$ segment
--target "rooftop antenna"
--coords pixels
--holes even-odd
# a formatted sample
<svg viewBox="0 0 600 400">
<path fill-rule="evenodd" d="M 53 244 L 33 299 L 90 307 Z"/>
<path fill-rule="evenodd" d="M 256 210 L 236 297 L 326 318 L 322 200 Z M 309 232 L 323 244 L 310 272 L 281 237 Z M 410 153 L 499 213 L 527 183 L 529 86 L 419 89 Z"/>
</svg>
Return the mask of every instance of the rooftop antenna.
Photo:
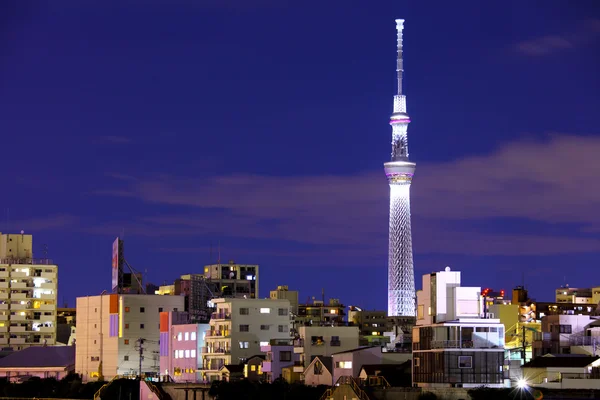
<svg viewBox="0 0 600 400">
<path fill-rule="evenodd" d="M 209 245 L 209 264 L 212 264 L 212 240 Z"/>
<path fill-rule="evenodd" d="M 47 259 L 48 259 L 48 246 L 49 245 L 45 244 L 43 246 L 43 251 L 44 257 L 42 258 Z"/>
<path fill-rule="evenodd" d="M 221 256 L 220 241 L 218 243 L 218 258 L 217 263 L 220 264 L 221 264 Z"/>
<path fill-rule="evenodd" d="M 396 19 L 397 33 L 397 69 L 396 67 L 397 75 L 397 95 L 402 95 L 403 93 L 402 83 L 403 75 L 403 31 L 405 19 Z"/>
</svg>

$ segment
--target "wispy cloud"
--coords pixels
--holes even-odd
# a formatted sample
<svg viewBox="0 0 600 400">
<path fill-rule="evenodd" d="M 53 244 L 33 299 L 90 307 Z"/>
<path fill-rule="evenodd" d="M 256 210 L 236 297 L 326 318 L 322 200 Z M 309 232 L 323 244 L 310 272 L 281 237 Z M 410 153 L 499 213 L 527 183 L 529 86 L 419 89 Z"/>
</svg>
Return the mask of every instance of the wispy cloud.
<svg viewBox="0 0 600 400">
<path fill-rule="evenodd" d="M 582 22 L 577 28 L 572 31 L 561 34 L 547 35 L 523 41 L 516 44 L 516 50 L 524 55 L 533 56 L 543 56 L 579 46 L 600 35 L 600 20 L 593 19 Z"/>
<path fill-rule="evenodd" d="M 57 215 L 45 216 L 30 219 L 11 221 L 10 222 L 11 233 L 18 232 L 22 230 L 30 234 L 38 231 L 55 230 L 59 230 L 63 228 L 69 228 L 74 226 L 81 220 L 77 216 L 65 214 L 61 214 Z"/>
<path fill-rule="evenodd" d="M 600 173 L 597 156 L 600 152 L 600 137 L 573 136 L 555 134 L 542 141 L 519 141 L 508 143 L 489 155 L 468 157 L 450 162 L 418 165 L 412 195 L 415 250 L 421 253 L 431 253 L 492 255 L 503 254 L 521 255 L 600 251 L 600 240 L 585 234 L 600 227 L 600 185 L 595 184 Z M 134 198 L 150 203 L 182 206 L 179 213 L 142 217 L 134 222 L 141 234 L 184 235 L 216 235 L 297 242 L 314 245 L 344 246 L 382 254 L 386 251 L 388 189 L 382 171 L 349 176 L 294 176 L 278 177 L 255 175 L 223 176 L 205 180 L 167 176 L 137 180 L 103 192 L 108 195 Z M 477 228 L 477 224 L 507 218 L 552 225 L 563 224 L 571 229 L 555 233 L 532 235 L 520 232 L 494 233 Z"/>
<path fill-rule="evenodd" d="M 109 135 L 105 136 L 100 136 L 96 138 L 98 143 L 117 144 L 127 144 L 132 142 L 132 139 L 128 137 L 122 136 Z"/>
</svg>

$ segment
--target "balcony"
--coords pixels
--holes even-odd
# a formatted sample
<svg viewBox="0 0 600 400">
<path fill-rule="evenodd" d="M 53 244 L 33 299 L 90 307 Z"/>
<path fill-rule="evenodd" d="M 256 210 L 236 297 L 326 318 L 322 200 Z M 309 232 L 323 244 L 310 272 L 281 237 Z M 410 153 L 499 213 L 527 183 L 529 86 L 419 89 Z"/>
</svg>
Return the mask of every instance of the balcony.
<svg viewBox="0 0 600 400">
<path fill-rule="evenodd" d="M 9 317 L 9 315 L 1 314 L 0 315 L 0 321 L 8 321 Z"/>
<path fill-rule="evenodd" d="M 55 294 L 41 294 L 40 298 L 42 299 L 46 299 L 50 300 L 51 299 L 55 299 Z"/>
<path fill-rule="evenodd" d="M 56 272 L 42 272 L 41 275 L 42 278 L 51 279 L 56 279 Z"/>
<path fill-rule="evenodd" d="M 8 328 L 7 326 L 3 326 L 1 327 L 0 328 L 0 333 L 4 333 L 8 332 Z"/>
<path fill-rule="evenodd" d="M 211 314 L 211 319 L 214 320 L 230 320 L 231 318 L 231 314 L 229 313 L 218 313 L 216 312 Z"/>
<path fill-rule="evenodd" d="M 202 353 L 205 355 L 228 355 L 231 353 L 229 348 L 212 348 L 208 347 L 206 353 Z"/>
<path fill-rule="evenodd" d="M 26 331 L 26 327 L 24 326 L 11 326 L 10 331 L 12 333 L 19 332 L 24 333 Z"/>
<path fill-rule="evenodd" d="M 263 361 L 262 364 L 262 372 L 272 372 L 272 362 L 270 361 Z"/>
<path fill-rule="evenodd" d="M 225 330 L 224 331 L 214 330 L 207 330 L 206 332 L 206 336 L 207 338 L 212 337 L 228 337 L 229 335 L 229 331 Z"/>
<path fill-rule="evenodd" d="M 27 283 L 23 282 L 15 282 L 11 284 L 11 289 L 16 289 L 14 290 L 23 289 L 29 288 L 28 287 Z"/>
<path fill-rule="evenodd" d="M 23 300 L 27 299 L 27 293 L 14 293 L 11 295 L 11 299 L 18 300 Z"/>
<path fill-rule="evenodd" d="M 473 341 L 469 340 L 461 340 L 463 341 L 455 340 L 431 340 L 431 349 L 435 349 L 456 348 L 473 348 Z"/>
<path fill-rule="evenodd" d="M 0 339 L 0 345 L 4 345 L 8 344 L 8 339 L 4 337 L 3 337 L 1 338 Z"/>
<path fill-rule="evenodd" d="M 293 367 L 293 372 L 302 373 L 303 373 L 305 369 L 304 364 L 302 361 L 295 361 Z"/>
<path fill-rule="evenodd" d="M 0 304 L 0 310 L 8 310 L 9 305 L 7 304 Z"/>
<path fill-rule="evenodd" d="M 16 303 L 17 304 L 12 304 L 10 305 L 10 309 L 13 311 L 17 311 L 24 310 L 27 308 L 26 304 L 22 304 Z"/>
<path fill-rule="evenodd" d="M 0 289 L 7 289 L 9 287 L 9 283 L 7 282 L 0 282 Z"/>
<path fill-rule="evenodd" d="M 13 345 L 25 344 L 26 343 L 26 339 L 24 338 L 11 338 L 10 340 L 10 344 Z"/>
<path fill-rule="evenodd" d="M 16 314 L 18 315 L 11 315 L 10 318 L 11 321 L 24 321 L 28 319 L 26 315 L 22 315 Z"/>
</svg>

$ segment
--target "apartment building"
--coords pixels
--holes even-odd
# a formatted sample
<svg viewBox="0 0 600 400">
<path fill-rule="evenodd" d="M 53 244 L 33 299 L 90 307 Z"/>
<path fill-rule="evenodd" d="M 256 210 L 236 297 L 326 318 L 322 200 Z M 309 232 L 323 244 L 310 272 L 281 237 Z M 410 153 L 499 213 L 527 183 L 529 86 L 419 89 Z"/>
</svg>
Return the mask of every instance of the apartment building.
<svg viewBox="0 0 600 400">
<path fill-rule="evenodd" d="M 188 312 L 192 323 L 209 323 L 211 313 L 214 311 L 214 305 L 211 300 L 215 298 L 258 298 L 259 265 L 236 264 L 233 260 L 226 264 L 221 263 L 204 266 L 204 274 L 184 274 L 171 285 L 165 285 L 158 287 L 154 294 L 184 296 L 185 305 L 184 310 Z"/>
<path fill-rule="evenodd" d="M 387 311 L 369 310 L 363 310 L 362 308 L 350 305 L 348 313 L 348 323 L 355 326 L 359 327 L 359 332 L 360 338 L 359 343 L 361 346 L 374 345 L 385 345 L 390 342 L 390 336 L 384 334 L 387 332 L 392 332 L 393 328 L 391 323 L 387 316 Z"/>
<path fill-rule="evenodd" d="M 422 281 L 423 289 L 417 292 L 417 321 L 413 331 L 413 344 L 412 367 L 413 385 L 420 387 L 474 387 L 484 385 L 491 387 L 505 387 L 503 366 L 504 362 L 504 327 L 498 319 L 482 318 L 484 314 L 482 293 L 479 287 L 460 287 L 461 273 L 447 268 L 443 271 L 424 275 Z"/>
<path fill-rule="evenodd" d="M 262 368 L 263 376 L 265 381 L 271 383 L 276 379 L 284 377 L 284 369 L 289 369 L 300 362 L 300 356 L 294 352 L 293 340 L 271 340 L 268 345 L 261 346 L 261 351 L 266 354 L 265 360 L 262 363 Z M 288 380 L 288 383 L 295 383 L 292 381 Z"/>
<path fill-rule="evenodd" d="M 185 312 L 173 311 L 173 312 L 160 312 L 160 374 L 163 378 L 167 377 L 169 381 L 194 383 L 202 380 L 201 372 L 202 358 L 201 353 L 202 349 L 205 345 L 205 337 L 206 331 L 211 328 L 209 324 L 203 324 L 191 323 L 189 313 Z"/>
<path fill-rule="evenodd" d="M 297 315 L 298 313 L 299 295 L 299 291 L 289 290 L 288 285 L 281 285 L 276 287 L 278 289 L 270 291 L 270 299 L 286 299 L 290 301 L 290 306 L 292 314 Z"/>
<path fill-rule="evenodd" d="M 160 333 L 160 312 L 181 311 L 184 306 L 183 296 L 168 296 L 129 294 L 107 294 L 77 298 L 76 306 L 77 320 L 76 361 L 75 369 L 84 381 L 105 379 L 110 380 L 116 375 L 138 375 L 140 356 L 142 356 L 142 375 L 158 376 L 160 372 L 160 350 L 159 345 Z M 140 343 L 144 351 L 140 354 Z"/>
<path fill-rule="evenodd" d="M 597 353 L 595 348 L 600 344 L 600 327 L 598 327 L 600 320 L 586 315 L 550 315 L 542 318 L 542 323 L 541 332 L 534 333 L 533 348 L 533 356 L 537 357 L 549 354 L 569 354 L 574 353 L 596 355 Z"/>
<path fill-rule="evenodd" d="M 298 307 L 298 313 L 295 318 L 295 327 L 305 326 L 344 325 L 345 323 L 345 306 L 341 303 L 339 299 L 330 298 L 328 304 L 322 300 L 316 300 L 313 298 L 313 303 L 299 304 Z"/>
<path fill-rule="evenodd" d="M 213 300 L 216 310 L 210 321 L 210 328 L 205 335 L 205 345 L 202 349 L 202 362 L 203 380 L 210 381 L 220 379 L 221 375 L 219 371 L 223 366 L 235 364 L 236 365 L 247 360 L 252 356 L 264 354 L 261 348 L 268 345 L 273 340 L 290 340 L 290 300 L 222 298 Z"/>
<path fill-rule="evenodd" d="M 8 347 L 14 350 L 20 350 L 31 346 L 56 345 L 58 268 L 51 260 L 44 258 L 34 258 L 32 249 L 33 243 L 32 235 L 20 234 L 0 234 L 0 347 Z"/>
</svg>

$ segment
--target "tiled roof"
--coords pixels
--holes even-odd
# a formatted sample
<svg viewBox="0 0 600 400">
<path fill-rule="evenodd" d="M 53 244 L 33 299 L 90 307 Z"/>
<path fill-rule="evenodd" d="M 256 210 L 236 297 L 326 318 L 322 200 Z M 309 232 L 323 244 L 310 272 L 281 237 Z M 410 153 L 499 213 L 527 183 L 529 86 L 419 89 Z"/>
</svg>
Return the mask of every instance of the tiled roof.
<svg viewBox="0 0 600 400">
<path fill-rule="evenodd" d="M 34 346 L 14 353 L 0 359 L 0 368 L 33 368 L 56 367 L 67 367 L 75 364 L 75 346 Z"/>
</svg>

